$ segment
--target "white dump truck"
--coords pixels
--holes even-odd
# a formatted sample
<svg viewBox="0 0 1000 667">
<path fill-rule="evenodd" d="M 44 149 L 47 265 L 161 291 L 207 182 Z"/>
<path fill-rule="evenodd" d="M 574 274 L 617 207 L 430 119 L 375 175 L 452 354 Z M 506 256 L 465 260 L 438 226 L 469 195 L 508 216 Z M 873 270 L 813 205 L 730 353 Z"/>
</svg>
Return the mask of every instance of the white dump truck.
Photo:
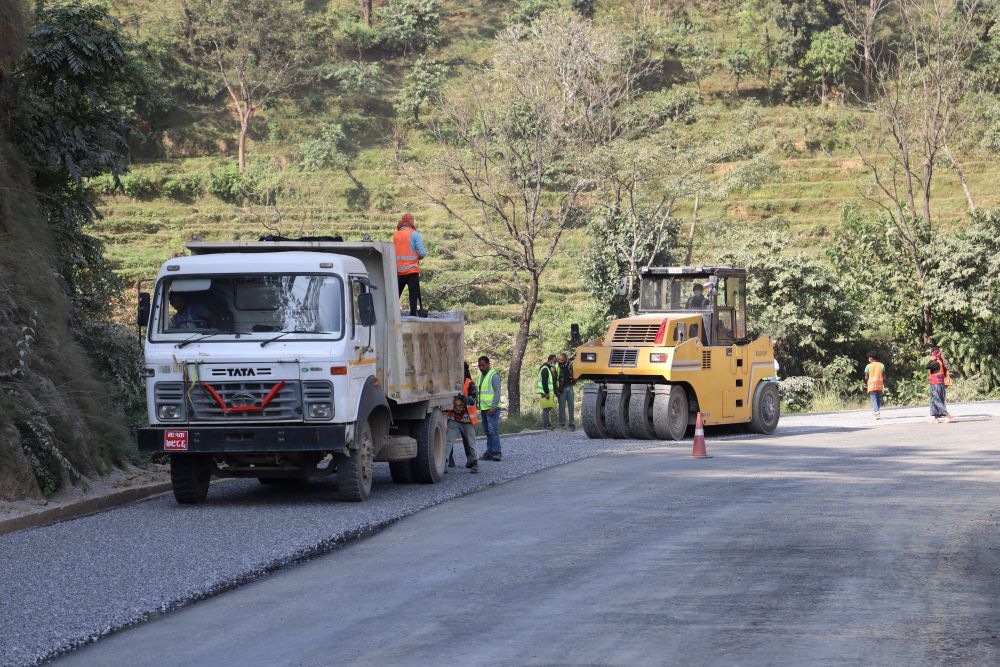
<svg viewBox="0 0 1000 667">
<path fill-rule="evenodd" d="M 180 504 L 205 501 L 212 477 L 253 477 L 266 484 L 295 483 L 310 477 L 336 474 L 340 498 L 360 502 L 370 494 L 375 462 L 388 462 L 395 483 L 436 483 L 445 472 L 445 412 L 464 384 L 464 321 L 460 313 L 413 318 L 400 314 L 393 244 L 369 242 L 263 241 L 259 242 L 197 242 L 187 245 L 191 255 L 168 260 L 160 269 L 153 294 L 140 293 L 138 322 L 145 327 L 144 364 L 149 426 L 138 431 L 139 451 L 169 453 L 173 493 Z"/>
</svg>

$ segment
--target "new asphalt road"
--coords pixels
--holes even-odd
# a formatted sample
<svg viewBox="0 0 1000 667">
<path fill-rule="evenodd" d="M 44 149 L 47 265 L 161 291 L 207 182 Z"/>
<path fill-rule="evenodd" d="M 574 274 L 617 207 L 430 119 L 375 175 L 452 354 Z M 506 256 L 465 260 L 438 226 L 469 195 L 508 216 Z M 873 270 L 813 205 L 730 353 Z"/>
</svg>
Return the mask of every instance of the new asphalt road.
<svg viewBox="0 0 1000 667">
<path fill-rule="evenodd" d="M 544 470 L 430 508 L 334 552 L 106 638 L 62 658 L 66 665 L 713 665 L 1000 664 L 1000 429 L 995 428 L 1000 404 L 954 406 L 958 424 L 925 424 L 922 411 L 888 412 L 877 426 L 863 413 L 790 419 L 775 437 L 709 440 L 711 459 L 693 460 L 681 446 L 611 453 Z"/>
</svg>

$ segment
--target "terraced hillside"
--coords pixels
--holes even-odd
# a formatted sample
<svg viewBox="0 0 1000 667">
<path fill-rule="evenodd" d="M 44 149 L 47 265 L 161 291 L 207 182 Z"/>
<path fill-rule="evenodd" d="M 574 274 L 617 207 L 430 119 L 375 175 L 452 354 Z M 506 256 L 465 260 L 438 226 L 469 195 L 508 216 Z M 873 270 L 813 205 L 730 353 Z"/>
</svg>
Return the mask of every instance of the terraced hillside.
<svg viewBox="0 0 1000 667">
<path fill-rule="evenodd" d="M 272 230 L 285 234 L 339 234 L 357 240 L 364 234 L 387 241 L 401 212 L 412 211 L 428 244 L 425 280 L 426 305 L 433 308 L 463 308 L 470 320 L 468 356 L 487 351 L 503 360 L 509 353 L 520 307 L 502 281 L 485 276 L 483 263 L 468 256 L 465 228 L 431 205 L 396 172 L 391 142 L 395 117 L 390 103 L 407 69 L 403 59 L 383 61 L 387 85 L 376 99 L 346 105 L 330 87 L 316 86 L 307 105 L 290 99 L 264 112 L 251 143 L 251 153 L 272 163 L 296 194 L 281 205 L 281 222 Z M 204 192 L 185 200 L 163 194 L 165 182 L 187 174 L 203 181 L 235 163 L 231 140 L 234 125 L 221 96 L 214 104 L 188 106 L 185 120 L 168 131 L 177 158 L 140 161 L 132 175 L 145 176 L 151 185 L 144 192 L 103 194 L 98 205 L 104 217 L 93 230 L 106 243 L 107 253 L 127 282 L 150 279 L 163 259 L 182 253 L 187 240 L 254 239 L 270 230 L 263 222 L 272 214 L 259 208 L 234 206 Z M 859 201 L 867 180 L 860 160 L 850 147 L 850 133 L 839 129 L 816 132 L 817 119 L 827 129 L 860 112 L 842 105 L 822 109 L 763 104 L 761 112 L 774 137 L 780 174 L 759 190 L 719 202 L 702 202 L 694 261 L 710 261 L 727 248 L 726 226 L 762 224 L 785 219 L 796 247 L 819 249 L 823 239 L 836 227 L 844 204 Z M 570 322 L 581 321 L 598 327 L 579 269 L 589 241 L 584 228 L 571 229 L 545 278 L 527 369 L 545 354 L 566 347 Z M 457 83 L 489 55 L 492 36 L 502 26 L 512 3 L 483 0 L 476 2 L 445 2 L 448 42 L 432 55 L 451 66 L 451 83 Z M 362 147 L 352 165 L 352 175 L 364 186 L 367 200 L 359 202 L 356 184 L 341 170 L 306 173 L 296 167 L 301 143 L 325 123 L 346 120 L 369 131 L 356 139 Z M 970 186 L 980 206 L 1000 205 L 1000 163 L 971 154 L 961 160 Z M 936 183 L 938 217 L 946 226 L 960 223 L 968 208 L 956 175 L 942 172 Z M 732 105 L 730 79 L 717 74 L 702 83 L 707 99 Z M 411 149 L 418 155 L 432 149 L 424 132 L 417 128 L 406 135 Z M 606 18 L 629 3 L 601 2 L 599 16 Z M 147 2 L 119 3 L 122 15 L 151 6 Z M 195 148 L 181 148 L 184 138 L 196 137 Z M 754 81 L 747 81 L 743 89 L 754 95 Z M 712 25 L 710 13 L 700 17 Z M 724 31 L 721 17 L 715 29 Z"/>
</svg>

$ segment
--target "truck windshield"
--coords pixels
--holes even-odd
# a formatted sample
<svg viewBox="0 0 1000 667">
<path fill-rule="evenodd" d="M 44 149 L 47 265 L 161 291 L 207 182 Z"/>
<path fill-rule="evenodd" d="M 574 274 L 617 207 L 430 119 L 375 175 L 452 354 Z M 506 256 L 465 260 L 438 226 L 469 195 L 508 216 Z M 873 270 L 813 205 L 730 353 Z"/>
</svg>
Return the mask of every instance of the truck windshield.
<svg viewBox="0 0 1000 667">
<path fill-rule="evenodd" d="M 156 332 L 162 340 L 183 341 L 193 336 L 210 342 L 248 337 L 251 341 L 273 338 L 276 333 L 287 333 L 286 340 L 309 338 L 337 339 L 343 336 L 344 322 L 343 281 L 336 275 L 285 274 L 255 274 L 236 276 L 180 276 L 164 279 L 159 286 L 154 307 L 157 318 Z"/>
<path fill-rule="evenodd" d="M 639 309 L 643 312 L 684 311 L 703 311 L 712 309 L 715 297 L 711 293 L 707 275 L 703 277 L 643 276 L 641 283 Z"/>
</svg>

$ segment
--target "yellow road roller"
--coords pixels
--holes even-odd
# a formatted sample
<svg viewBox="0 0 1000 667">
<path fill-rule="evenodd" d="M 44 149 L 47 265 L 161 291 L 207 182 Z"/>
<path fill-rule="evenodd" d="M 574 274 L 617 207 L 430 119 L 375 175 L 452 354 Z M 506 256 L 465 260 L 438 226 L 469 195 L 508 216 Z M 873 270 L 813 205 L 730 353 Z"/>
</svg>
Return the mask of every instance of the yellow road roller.
<svg viewBox="0 0 1000 667">
<path fill-rule="evenodd" d="M 582 423 L 589 438 L 682 439 L 700 411 L 705 425 L 746 424 L 751 432 L 770 434 L 777 428 L 781 411 L 773 346 L 767 335 L 752 339 L 747 334 L 746 297 L 746 269 L 729 266 L 646 267 L 641 270 L 638 315 L 612 321 L 606 336 L 581 344 L 577 350 L 573 377 L 584 381 Z M 578 326 L 573 331 L 578 343 Z"/>
</svg>

